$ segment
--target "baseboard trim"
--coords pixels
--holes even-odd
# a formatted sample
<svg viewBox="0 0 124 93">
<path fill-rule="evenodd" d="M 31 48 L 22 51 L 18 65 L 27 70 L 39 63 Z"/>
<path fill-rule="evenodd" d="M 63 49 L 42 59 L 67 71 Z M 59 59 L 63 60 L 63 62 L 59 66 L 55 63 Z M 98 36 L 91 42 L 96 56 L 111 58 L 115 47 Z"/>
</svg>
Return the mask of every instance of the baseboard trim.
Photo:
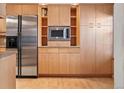
<svg viewBox="0 0 124 93">
<path fill-rule="evenodd" d="M 99 77 L 100 78 L 109 78 L 107 77 L 112 78 L 112 74 L 96 74 L 98 75 L 94 74 L 39 74 L 38 77 L 72 77 L 73 79 L 73 77 L 86 78 L 90 77 L 95 78 Z"/>
</svg>

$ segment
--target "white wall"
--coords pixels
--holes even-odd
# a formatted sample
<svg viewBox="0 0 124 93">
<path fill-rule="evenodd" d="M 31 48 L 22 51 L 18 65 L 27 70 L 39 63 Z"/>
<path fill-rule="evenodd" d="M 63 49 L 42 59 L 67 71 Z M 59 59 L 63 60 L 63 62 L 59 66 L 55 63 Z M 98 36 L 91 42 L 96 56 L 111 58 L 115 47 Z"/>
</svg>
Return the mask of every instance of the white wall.
<svg viewBox="0 0 124 93">
<path fill-rule="evenodd" d="M 114 88 L 124 88 L 124 4 L 115 4 L 114 7 L 114 61 L 115 59 L 114 64 Z"/>
</svg>

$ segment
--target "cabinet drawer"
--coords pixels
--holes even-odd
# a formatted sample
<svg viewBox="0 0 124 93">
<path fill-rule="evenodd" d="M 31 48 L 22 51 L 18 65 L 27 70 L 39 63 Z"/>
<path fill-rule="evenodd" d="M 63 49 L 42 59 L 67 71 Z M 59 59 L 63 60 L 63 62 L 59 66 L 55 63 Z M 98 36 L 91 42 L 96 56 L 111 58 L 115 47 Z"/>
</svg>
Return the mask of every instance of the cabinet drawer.
<svg viewBox="0 0 124 93">
<path fill-rule="evenodd" d="M 59 51 L 60 55 L 62 53 L 69 53 L 69 48 L 60 48 Z"/>
<path fill-rule="evenodd" d="M 47 53 L 47 50 L 49 49 L 45 48 L 39 48 L 39 53 Z"/>
<path fill-rule="evenodd" d="M 48 48 L 48 53 L 58 53 L 58 48 Z"/>
<path fill-rule="evenodd" d="M 80 53 L 80 48 L 69 48 L 69 53 Z"/>
</svg>

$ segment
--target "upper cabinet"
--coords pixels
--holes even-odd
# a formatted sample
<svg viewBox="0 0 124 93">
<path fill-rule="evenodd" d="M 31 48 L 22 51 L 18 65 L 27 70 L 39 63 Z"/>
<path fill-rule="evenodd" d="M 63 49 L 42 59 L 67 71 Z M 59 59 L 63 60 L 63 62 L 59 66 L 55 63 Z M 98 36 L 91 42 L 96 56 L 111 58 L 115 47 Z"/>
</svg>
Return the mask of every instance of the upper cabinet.
<svg viewBox="0 0 124 93">
<path fill-rule="evenodd" d="M 58 5 L 48 5 L 48 26 L 59 26 L 59 10 Z"/>
<path fill-rule="evenodd" d="M 60 26 L 70 26 L 70 5 L 59 5 L 59 22 Z"/>
<path fill-rule="evenodd" d="M 23 4 L 25 5 L 22 5 L 22 15 L 38 15 L 38 5 L 37 4 L 33 4 L 27 5 Z"/>
<path fill-rule="evenodd" d="M 80 5 L 80 10 L 81 8 L 80 13 L 80 17 L 81 15 L 80 20 L 80 25 L 83 25 L 81 26 L 86 25 L 92 26 L 95 25 L 99 26 L 112 25 L 113 23 L 113 15 L 112 17 L 113 13 L 113 5 L 111 4 L 93 4 L 89 5 L 85 4 L 81 4 L 83 5 Z"/>
<path fill-rule="evenodd" d="M 0 18 L 4 18 L 6 15 L 6 4 L 0 4 Z"/>
<path fill-rule="evenodd" d="M 21 15 L 21 13 L 22 9 L 20 4 L 7 4 L 6 7 L 6 11 L 7 15 L 13 15 L 14 16 Z"/>
<path fill-rule="evenodd" d="M 7 10 L 6 8 L 7 15 L 38 15 L 38 5 L 36 4 L 7 4 Z"/>
<path fill-rule="evenodd" d="M 109 25 L 107 26 L 113 25 L 113 15 L 112 17 L 113 13 L 113 5 L 109 4 L 99 4 L 95 6 L 96 12 L 96 25 Z"/>
<path fill-rule="evenodd" d="M 70 5 L 48 5 L 48 26 L 70 26 Z"/>
<path fill-rule="evenodd" d="M 81 15 L 80 20 L 80 25 L 95 25 L 95 5 L 91 4 L 92 5 L 88 4 L 90 5 L 86 4 L 83 4 L 85 5 L 80 5 L 80 17 Z"/>
</svg>

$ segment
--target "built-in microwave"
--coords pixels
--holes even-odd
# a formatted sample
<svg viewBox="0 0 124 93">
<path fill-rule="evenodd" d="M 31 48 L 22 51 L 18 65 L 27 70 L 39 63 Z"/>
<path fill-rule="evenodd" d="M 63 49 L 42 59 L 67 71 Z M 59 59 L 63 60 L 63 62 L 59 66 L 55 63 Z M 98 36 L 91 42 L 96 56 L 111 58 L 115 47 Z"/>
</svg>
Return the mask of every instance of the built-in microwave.
<svg viewBox="0 0 124 93">
<path fill-rule="evenodd" d="M 48 39 L 51 40 L 70 40 L 70 27 L 68 26 L 49 26 L 48 33 Z"/>
</svg>

